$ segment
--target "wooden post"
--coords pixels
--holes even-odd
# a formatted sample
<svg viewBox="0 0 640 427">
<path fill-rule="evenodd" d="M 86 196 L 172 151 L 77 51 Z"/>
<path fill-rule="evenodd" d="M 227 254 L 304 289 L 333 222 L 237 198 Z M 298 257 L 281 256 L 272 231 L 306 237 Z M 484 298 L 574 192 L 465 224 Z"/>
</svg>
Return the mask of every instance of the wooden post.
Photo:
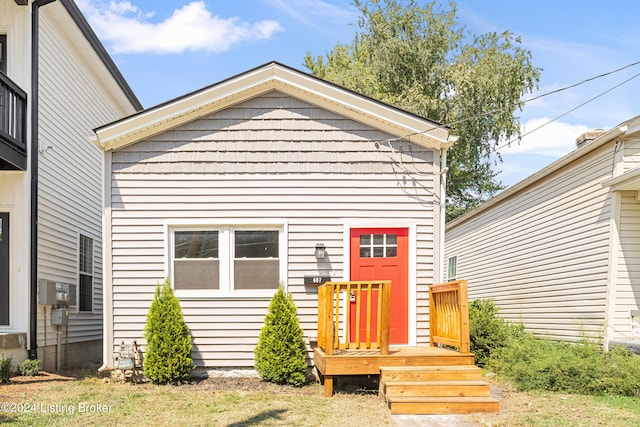
<svg viewBox="0 0 640 427">
<path fill-rule="evenodd" d="M 389 353 L 390 318 L 391 300 L 391 281 L 385 281 L 380 283 L 382 287 L 379 292 L 382 296 L 382 309 L 380 314 L 379 312 L 379 318 L 381 318 L 380 327 L 382 332 L 380 338 L 380 351 L 381 355 L 388 355 Z"/>
<path fill-rule="evenodd" d="M 458 294 L 459 296 L 459 305 L 460 327 L 460 353 L 470 353 L 470 336 L 469 313 L 468 298 L 467 281 L 465 280 L 460 281 Z"/>
<path fill-rule="evenodd" d="M 327 285 L 324 284 L 318 287 L 318 340 L 317 345 L 321 348 L 326 352 L 327 343 L 326 338 L 327 316 L 326 311 Z"/>
<path fill-rule="evenodd" d="M 325 375 L 324 378 L 324 396 L 327 397 L 332 397 L 333 395 L 333 375 Z"/>
</svg>

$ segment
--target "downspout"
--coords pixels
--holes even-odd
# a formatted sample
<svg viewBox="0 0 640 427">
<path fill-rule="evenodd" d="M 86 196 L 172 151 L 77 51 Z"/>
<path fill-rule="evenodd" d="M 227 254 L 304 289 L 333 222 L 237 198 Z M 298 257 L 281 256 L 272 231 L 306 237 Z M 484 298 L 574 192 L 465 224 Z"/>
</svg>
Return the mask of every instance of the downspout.
<svg viewBox="0 0 640 427">
<path fill-rule="evenodd" d="M 456 135 L 449 135 L 447 142 L 441 149 L 440 174 L 440 224 L 439 247 L 439 256 L 440 260 L 438 272 L 439 279 L 439 283 L 444 283 L 445 279 L 444 277 L 445 247 L 446 212 L 446 190 L 448 166 L 447 165 L 447 156 L 448 150 L 460 137 Z"/>
<path fill-rule="evenodd" d="M 440 221 L 439 249 L 440 255 L 439 270 L 439 279 L 438 283 L 444 283 L 445 241 L 446 210 L 446 180 L 448 168 L 447 167 L 447 153 L 448 147 L 444 147 L 441 151 L 440 174 Z"/>
<path fill-rule="evenodd" d="M 37 300 L 38 260 L 38 225 L 38 161 L 39 133 L 38 129 L 39 123 L 39 104 L 38 100 L 39 70 L 39 8 L 56 0 L 37 0 L 32 2 L 31 29 L 31 140 L 30 154 L 31 160 L 30 165 L 31 169 L 30 208 L 30 309 L 29 342 L 28 355 L 29 359 L 37 359 L 37 313 L 38 305 Z"/>
</svg>

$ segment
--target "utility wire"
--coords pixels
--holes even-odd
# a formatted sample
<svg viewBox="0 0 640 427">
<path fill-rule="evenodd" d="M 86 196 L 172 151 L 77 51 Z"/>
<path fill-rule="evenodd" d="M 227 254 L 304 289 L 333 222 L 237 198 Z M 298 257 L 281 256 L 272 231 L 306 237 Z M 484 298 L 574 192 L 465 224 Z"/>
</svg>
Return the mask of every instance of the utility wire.
<svg viewBox="0 0 640 427">
<path fill-rule="evenodd" d="M 593 97 L 573 108 L 558 116 L 527 132 L 526 132 L 518 137 L 511 140 L 491 150 L 494 152 L 498 152 L 499 150 L 508 146 L 515 141 L 520 140 L 524 137 L 554 122 L 576 110 L 593 101 L 618 88 L 619 87 L 640 76 L 640 73 L 638 73 L 627 79 L 607 90 Z"/>
<path fill-rule="evenodd" d="M 606 77 L 629 68 L 640 64 L 639 60 L 611 71 L 588 78 L 574 84 L 550 91 L 536 96 L 532 98 L 521 101 L 522 105 L 535 100 L 577 87 L 600 78 Z M 513 139 L 491 151 L 496 151 L 529 134 L 540 129 L 548 124 L 565 116 L 587 104 L 621 86 L 639 76 L 640 74 L 636 74 L 630 78 L 600 94 L 590 99 L 544 124 L 522 135 L 518 138 Z M 434 126 L 426 130 L 412 133 L 402 136 L 388 139 L 384 142 L 391 142 L 409 138 L 412 136 L 421 135 L 444 126 L 447 127 L 467 121 L 493 114 L 508 107 L 505 107 L 478 114 L 470 117 L 464 118 L 445 124 L 438 126 Z"/>
</svg>

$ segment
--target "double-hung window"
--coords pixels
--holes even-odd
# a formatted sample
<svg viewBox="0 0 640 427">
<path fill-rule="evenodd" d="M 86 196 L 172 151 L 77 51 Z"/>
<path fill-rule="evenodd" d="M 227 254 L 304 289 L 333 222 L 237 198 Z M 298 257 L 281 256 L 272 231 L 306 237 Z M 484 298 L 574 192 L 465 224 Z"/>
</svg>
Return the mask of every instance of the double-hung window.
<svg viewBox="0 0 640 427">
<path fill-rule="evenodd" d="M 457 256 L 453 256 L 448 258 L 447 271 L 447 280 L 450 281 L 455 281 L 457 276 Z"/>
<path fill-rule="evenodd" d="M 94 240 L 87 236 L 81 234 L 79 237 L 79 294 L 78 309 L 82 312 L 89 312 L 93 311 L 93 296 L 94 256 Z"/>
<path fill-rule="evenodd" d="M 235 295 L 270 296 L 279 285 L 284 275 L 284 231 L 282 226 L 228 226 L 203 226 L 195 227 L 169 226 L 170 263 L 169 268 L 173 286 L 179 296 L 214 296 Z"/>
</svg>

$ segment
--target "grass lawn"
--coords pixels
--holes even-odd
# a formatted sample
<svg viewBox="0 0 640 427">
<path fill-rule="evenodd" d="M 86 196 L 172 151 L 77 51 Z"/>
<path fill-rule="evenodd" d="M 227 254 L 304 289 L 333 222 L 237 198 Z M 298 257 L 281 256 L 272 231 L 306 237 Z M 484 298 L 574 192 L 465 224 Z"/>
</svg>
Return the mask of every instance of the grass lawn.
<svg viewBox="0 0 640 427">
<path fill-rule="evenodd" d="M 354 389 L 336 394 L 333 398 L 324 398 L 322 386 L 316 384 L 298 388 L 263 383 L 257 379 L 211 379 L 181 386 L 157 386 L 150 384 L 112 383 L 91 375 L 79 378 L 49 374 L 36 377 L 16 377 L 10 384 L 0 385 L 0 424 L 8 423 L 17 426 L 57 426 L 80 425 L 113 426 L 344 426 L 391 426 L 392 419 L 387 408 L 375 393 Z M 640 426 L 640 400 L 632 398 L 580 396 L 551 393 L 521 393 L 492 379 L 498 387 L 501 400 L 501 408 L 499 414 L 476 414 L 464 416 L 465 425 L 492 426 Z"/>
<path fill-rule="evenodd" d="M 31 378 L 22 377 L 13 379 L 12 383 L 0 386 L 0 424 L 7 423 L 17 426 L 57 426 L 80 425 L 113 426 L 285 426 L 338 426 L 389 426 L 389 411 L 377 395 L 370 393 L 339 394 L 330 399 L 324 398 L 322 386 L 314 384 L 299 388 L 264 383 L 256 379 L 245 381 L 212 378 L 198 383 L 179 386 L 158 386 L 150 384 L 112 383 L 94 377 L 78 379 L 45 375 Z"/>
</svg>

